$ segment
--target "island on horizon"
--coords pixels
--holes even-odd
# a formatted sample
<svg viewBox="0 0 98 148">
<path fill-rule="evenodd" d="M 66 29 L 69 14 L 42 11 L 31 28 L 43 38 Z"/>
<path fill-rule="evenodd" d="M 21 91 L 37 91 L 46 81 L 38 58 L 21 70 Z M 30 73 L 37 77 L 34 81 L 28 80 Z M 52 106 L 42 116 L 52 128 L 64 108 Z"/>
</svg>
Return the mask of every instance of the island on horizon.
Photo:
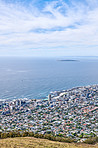
<svg viewBox="0 0 98 148">
<path fill-rule="evenodd" d="M 79 60 L 69 59 L 61 59 L 59 60 L 57 61 L 77 61 Z"/>
</svg>

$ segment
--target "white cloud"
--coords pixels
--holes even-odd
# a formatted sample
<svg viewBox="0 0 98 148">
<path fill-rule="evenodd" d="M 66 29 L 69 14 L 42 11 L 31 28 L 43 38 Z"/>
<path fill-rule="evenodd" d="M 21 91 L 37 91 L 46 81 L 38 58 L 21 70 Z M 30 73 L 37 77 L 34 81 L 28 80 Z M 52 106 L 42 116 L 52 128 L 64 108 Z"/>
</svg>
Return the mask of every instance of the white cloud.
<svg viewBox="0 0 98 148">
<path fill-rule="evenodd" d="M 79 51 L 83 55 L 85 55 L 85 50 L 90 51 L 87 55 L 95 54 L 93 53 L 98 54 L 98 49 L 97 51 L 98 43 L 98 4 L 97 6 L 98 2 L 94 0 L 93 5 L 91 0 L 86 0 L 87 4 L 85 3 L 75 3 L 75 2 L 70 5 L 67 4 L 63 1 L 58 1 L 47 3 L 46 3 L 45 7 L 41 10 L 32 6 L 28 7 L 28 8 L 21 5 L 15 4 L 9 4 L 5 3 L 2 1 L 0 1 L 0 54 L 8 54 L 12 52 L 12 54 L 28 54 L 33 54 L 37 55 L 39 50 L 42 51 L 49 53 L 51 57 L 52 52 L 50 51 L 54 50 L 55 55 L 56 53 L 56 48 L 58 53 L 62 55 L 64 54 L 79 55 Z M 76 48 L 78 48 L 78 53 L 76 49 Z"/>
</svg>

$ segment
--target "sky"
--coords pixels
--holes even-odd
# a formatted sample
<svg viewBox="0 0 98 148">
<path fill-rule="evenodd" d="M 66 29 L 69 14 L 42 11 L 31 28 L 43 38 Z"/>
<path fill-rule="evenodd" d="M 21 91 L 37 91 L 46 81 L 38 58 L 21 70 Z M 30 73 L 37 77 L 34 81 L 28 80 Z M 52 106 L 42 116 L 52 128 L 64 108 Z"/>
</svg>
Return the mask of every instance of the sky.
<svg viewBox="0 0 98 148">
<path fill-rule="evenodd" d="M 98 0 L 0 0 L 0 56 L 23 56 L 44 57 L 68 56 L 98 56 Z"/>
</svg>

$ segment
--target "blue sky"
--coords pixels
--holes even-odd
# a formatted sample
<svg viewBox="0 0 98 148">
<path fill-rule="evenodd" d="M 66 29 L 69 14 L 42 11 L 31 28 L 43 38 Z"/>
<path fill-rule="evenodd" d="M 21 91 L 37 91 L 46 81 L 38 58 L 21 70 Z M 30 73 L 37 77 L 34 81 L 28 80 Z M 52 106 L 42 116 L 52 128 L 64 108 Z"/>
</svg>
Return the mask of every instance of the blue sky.
<svg viewBox="0 0 98 148">
<path fill-rule="evenodd" d="M 68 56 L 98 56 L 98 0 L 0 0 L 0 56 L 24 56 L 45 57 Z"/>
</svg>

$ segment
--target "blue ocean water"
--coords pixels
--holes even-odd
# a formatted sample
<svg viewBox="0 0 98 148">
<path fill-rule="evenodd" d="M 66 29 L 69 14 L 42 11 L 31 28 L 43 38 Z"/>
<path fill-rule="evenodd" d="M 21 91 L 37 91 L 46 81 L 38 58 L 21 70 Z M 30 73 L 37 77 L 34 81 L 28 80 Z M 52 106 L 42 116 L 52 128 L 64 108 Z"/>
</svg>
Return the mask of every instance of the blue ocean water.
<svg viewBox="0 0 98 148">
<path fill-rule="evenodd" d="M 59 90 L 63 90 L 78 86 L 82 86 L 94 84 L 98 84 L 98 57 L 91 58 L 75 57 L 73 59 L 78 60 L 76 61 L 60 61 L 56 60 L 59 58 L 54 58 L 48 59 L 50 58 L 45 59 L 45 58 L 20 57 L 0 57 L 0 99 L 7 99 L 22 98 L 26 97 L 31 99 L 32 98 L 36 98 L 36 99 L 45 97 L 52 91 Z M 73 58 L 71 57 L 64 58 L 67 59 L 71 59 Z"/>
</svg>

